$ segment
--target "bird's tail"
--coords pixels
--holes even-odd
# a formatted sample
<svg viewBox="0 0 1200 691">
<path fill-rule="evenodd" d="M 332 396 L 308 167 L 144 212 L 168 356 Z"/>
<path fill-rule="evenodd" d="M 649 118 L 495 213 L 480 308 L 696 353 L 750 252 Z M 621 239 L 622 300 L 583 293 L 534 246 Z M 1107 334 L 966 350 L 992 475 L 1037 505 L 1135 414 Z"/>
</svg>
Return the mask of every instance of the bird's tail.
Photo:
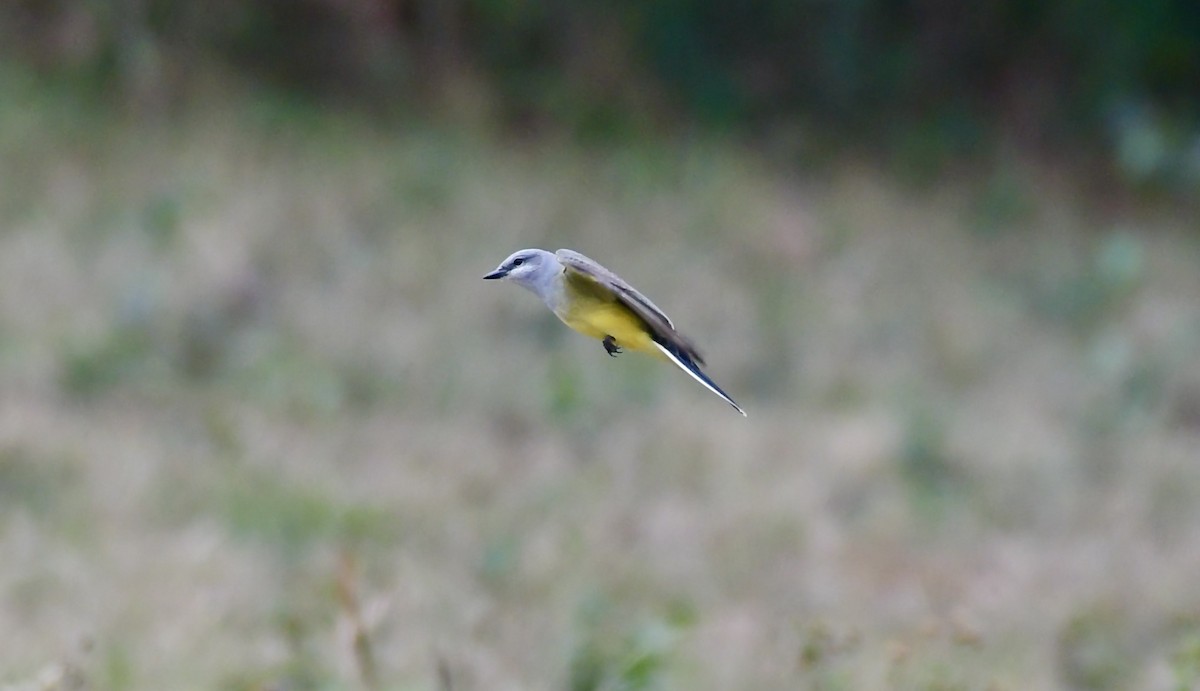
<svg viewBox="0 0 1200 691">
<path fill-rule="evenodd" d="M 662 343 L 655 339 L 654 344 L 668 359 L 712 392 L 720 397 L 745 417 L 746 413 L 738 404 L 704 373 L 691 357 L 684 353 L 680 352 L 678 348 Z"/>
</svg>

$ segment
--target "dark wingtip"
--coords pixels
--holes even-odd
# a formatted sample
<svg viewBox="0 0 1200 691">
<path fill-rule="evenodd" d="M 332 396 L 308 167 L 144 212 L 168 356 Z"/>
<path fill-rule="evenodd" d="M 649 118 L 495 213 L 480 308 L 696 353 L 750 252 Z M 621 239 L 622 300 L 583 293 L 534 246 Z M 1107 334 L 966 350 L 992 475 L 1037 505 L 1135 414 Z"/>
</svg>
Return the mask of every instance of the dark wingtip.
<svg viewBox="0 0 1200 691">
<path fill-rule="evenodd" d="M 670 338 L 666 338 L 658 334 L 652 335 L 652 340 L 662 346 L 670 350 L 675 356 L 700 367 L 706 366 L 706 362 L 698 349 L 686 338 L 677 332 L 672 334 Z"/>
<path fill-rule="evenodd" d="M 702 363 L 693 349 L 689 352 L 683 352 L 677 344 L 666 343 L 655 335 L 652 340 L 670 357 L 675 359 L 675 363 L 683 368 L 695 379 L 715 393 L 744 417 L 748 417 L 747 413 L 718 385 L 706 374 L 699 368 Z"/>
</svg>

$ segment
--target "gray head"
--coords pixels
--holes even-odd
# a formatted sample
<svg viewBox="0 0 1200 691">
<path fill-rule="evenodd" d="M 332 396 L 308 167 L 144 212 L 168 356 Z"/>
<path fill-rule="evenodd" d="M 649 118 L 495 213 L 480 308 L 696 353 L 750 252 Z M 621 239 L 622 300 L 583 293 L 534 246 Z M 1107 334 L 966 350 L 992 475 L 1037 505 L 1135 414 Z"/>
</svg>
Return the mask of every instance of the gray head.
<svg viewBox="0 0 1200 691">
<path fill-rule="evenodd" d="M 482 277 L 489 280 L 502 280 L 511 281 L 541 295 L 545 286 L 564 269 L 553 253 L 539 249 L 523 249 L 514 253 L 507 258 L 493 271 Z"/>
</svg>

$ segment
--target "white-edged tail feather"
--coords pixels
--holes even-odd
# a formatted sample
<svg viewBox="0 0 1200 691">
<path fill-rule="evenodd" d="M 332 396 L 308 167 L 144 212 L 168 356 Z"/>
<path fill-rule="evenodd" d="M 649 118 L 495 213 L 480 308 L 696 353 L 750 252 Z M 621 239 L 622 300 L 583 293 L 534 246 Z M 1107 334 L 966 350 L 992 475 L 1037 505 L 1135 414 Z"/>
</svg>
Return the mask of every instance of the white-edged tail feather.
<svg viewBox="0 0 1200 691">
<path fill-rule="evenodd" d="M 675 364 L 712 392 L 720 397 L 743 416 L 748 416 L 743 409 L 692 362 L 674 353 L 667 347 L 655 341 L 655 346 Z"/>
</svg>

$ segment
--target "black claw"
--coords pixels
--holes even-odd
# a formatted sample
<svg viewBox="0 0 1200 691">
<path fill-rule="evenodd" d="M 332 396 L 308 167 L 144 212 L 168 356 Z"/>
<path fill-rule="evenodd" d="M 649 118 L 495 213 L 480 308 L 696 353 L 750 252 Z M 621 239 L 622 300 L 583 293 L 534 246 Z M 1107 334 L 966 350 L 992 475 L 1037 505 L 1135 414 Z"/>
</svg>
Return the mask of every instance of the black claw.
<svg viewBox="0 0 1200 691">
<path fill-rule="evenodd" d="M 622 350 L 616 343 L 612 336 L 610 334 L 604 338 L 602 342 L 606 351 L 610 357 L 614 357 L 618 354 L 622 352 Z"/>
</svg>

